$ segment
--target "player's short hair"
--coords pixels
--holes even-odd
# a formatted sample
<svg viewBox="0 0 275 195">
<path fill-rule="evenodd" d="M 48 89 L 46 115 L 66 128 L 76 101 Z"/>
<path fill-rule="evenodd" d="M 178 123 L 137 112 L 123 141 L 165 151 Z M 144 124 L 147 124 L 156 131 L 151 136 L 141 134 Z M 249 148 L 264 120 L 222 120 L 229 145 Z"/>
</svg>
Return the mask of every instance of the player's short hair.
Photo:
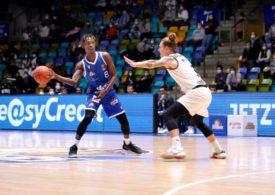
<svg viewBox="0 0 275 195">
<path fill-rule="evenodd" d="M 92 34 L 84 34 L 81 39 L 80 42 L 80 44 L 83 48 L 83 45 L 87 38 L 91 38 L 95 40 L 96 40 L 96 37 Z"/>
</svg>

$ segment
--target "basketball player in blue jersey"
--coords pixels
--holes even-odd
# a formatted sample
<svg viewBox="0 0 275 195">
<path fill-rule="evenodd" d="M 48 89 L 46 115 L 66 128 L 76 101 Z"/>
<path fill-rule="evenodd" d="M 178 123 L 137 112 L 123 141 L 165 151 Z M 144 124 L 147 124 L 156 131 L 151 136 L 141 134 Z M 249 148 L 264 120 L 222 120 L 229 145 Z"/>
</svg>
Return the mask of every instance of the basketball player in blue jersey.
<svg viewBox="0 0 275 195">
<path fill-rule="evenodd" d="M 139 62 L 135 62 L 125 56 L 124 58 L 126 62 L 133 67 L 138 67 L 150 69 L 160 67 L 164 67 L 181 88 L 181 90 L 186 94 L 181 97 L 161 114 L 168 129 L 170 136 L 172 139 L 172 146 L 165 152 L 160 155 L 161 158 L 167 159 L 176 158 L 181 159 L 185 158 L 186 154 L 181 144 L 179 134 L 179 129 L 177 123 L 177 117 L 188 114 L 192 116 L 192 121 L 202 132 L 207 139 L 211 143 L 214 152 L 211 156 L 212 158 L 221 159 L 226 158 L 226 152 L 224 151 L 210 128 L 204 124 L 203 119 L 208 116 L 208 106 L 210 105 L 212 98 L 211 92 L 202 78 L 196 73 L 191 64 L 184 56 L 176 52 L 177 43 L 176 41 L 176 33 L 170 33 L 167 37 L 163 38 L 159 46 L 159 50 L 161 59 L 157 60 L 147 60 Z"/>
<path fill-rule="evenodd" d="M 143 153 L 143 150 L 135 145 L 130 141 L 130 129 L 127 117 L 123 108 L 117 96 L 113 86 L 117 77 L 116 71 L 110 55 L 106 52 L 100 52 L 96 51 L 96 39 L 92 34 L 87 34 L 82 37 L 81 42 L 82 47 L 85 49 L 86 55 L 81 61 L 76 64 L 75 72 L 71 78 L 67 78 L 62 76 L 55 73 L 53 77 L 59 81 L 65 83 L 69 85 L 74 86 L 79 82 L 82 76 L 85 77 L 88 84 L 87 95 L 87 99 L 84 119 L 80 123 L 77 129 L 75 140 L 75 144 L 70 147 L 69 153 L 69 157 L 73 158 L 77 157 L 78 144 L 80 140 L 86 131 L 87 127 L 91 122 L 94 117 L 99 106 L 102 105 L 105 111 L 109 118 L 116 117 L 119 122 L 121 126 L 121 129 L 124 135 L 124 140 L 122 148 L 133 152 L 139 154 Z"/>
</svg>

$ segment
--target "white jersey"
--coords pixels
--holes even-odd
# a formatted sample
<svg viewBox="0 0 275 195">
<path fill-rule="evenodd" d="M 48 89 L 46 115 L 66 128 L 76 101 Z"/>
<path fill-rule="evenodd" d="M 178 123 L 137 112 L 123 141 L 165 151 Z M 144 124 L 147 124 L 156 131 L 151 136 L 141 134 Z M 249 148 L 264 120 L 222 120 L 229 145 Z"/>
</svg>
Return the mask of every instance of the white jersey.
<svg viewBox="0 0 275 195">
<path fill-rule="evenodd" d="M 200 85 L 206 85 L 205 81 L 203 80 L 202 79 L 199 74 L 196 73 L 188 59 L 183 56 L 183 55 L 177 53 L 175 54 L 170 54 L 169 56 L 174 58 L 177 60 L 178 64 L 177 68 L 173 69 L 167 69 L 172 78 L 173 78 L 180 87 L 182 91 L 186 93 L 188 91 L 194 88 L 195 86 Z"/>
</svg>

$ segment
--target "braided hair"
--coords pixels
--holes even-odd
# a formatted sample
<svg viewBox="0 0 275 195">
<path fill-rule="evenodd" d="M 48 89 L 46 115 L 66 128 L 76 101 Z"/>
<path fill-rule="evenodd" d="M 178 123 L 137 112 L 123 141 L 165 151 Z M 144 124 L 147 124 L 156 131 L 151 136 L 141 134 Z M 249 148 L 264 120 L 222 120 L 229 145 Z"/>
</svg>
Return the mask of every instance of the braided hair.
<svg viewBox="0 0 275 195">
<path fill-rule="evenodd" d="M 96 40 L 96 37 L 92 34 L 84 34 L 81 39 L 80 41 L 80 45 L 83 47 L 84 43 L 88 37 L 89 38 Z"/>
</svg>

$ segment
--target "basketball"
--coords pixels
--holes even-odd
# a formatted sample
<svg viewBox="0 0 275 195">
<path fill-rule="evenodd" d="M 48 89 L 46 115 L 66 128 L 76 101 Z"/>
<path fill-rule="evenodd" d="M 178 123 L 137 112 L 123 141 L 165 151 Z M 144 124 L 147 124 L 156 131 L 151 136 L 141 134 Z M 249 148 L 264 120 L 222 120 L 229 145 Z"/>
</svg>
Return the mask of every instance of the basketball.
<svg viewBox="0 0 275 195">
<path fill-rule="evenodd" d="M 48 83 L 51 79 L 53 75 L 53 71 L 49 68 L 45 66 L 38 66 L 33 72 L 33 77 L 36 82 L 40 84 L 44 84 Z"/>
</svg>

